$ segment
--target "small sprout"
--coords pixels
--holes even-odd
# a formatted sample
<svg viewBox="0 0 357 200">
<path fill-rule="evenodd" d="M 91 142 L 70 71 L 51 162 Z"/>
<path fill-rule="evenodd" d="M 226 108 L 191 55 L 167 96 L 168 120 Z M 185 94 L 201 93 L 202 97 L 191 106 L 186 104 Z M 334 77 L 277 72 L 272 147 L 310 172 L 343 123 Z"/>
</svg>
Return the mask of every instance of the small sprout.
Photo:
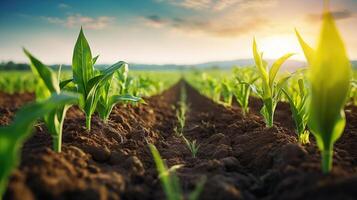
<svg viewBox="0 0 357 200">
<path fill-rule="evenodd" d="M 201 145 L 197 144 L 196 140 L 191 141 L 187 139 L 183 134 L 182 137 L 186 145 L 190 151 L 192 155 L 193 158 L 196 158 L 196 156 L 199 150 L 200 146 Z"/>
<path fill-rule="evenodd" d="M 188 195 L 188 198 L 184 198 L 184 194 L 182 192 L 178 177 L 176 173 L 176 170 L 181 167 L 183 166 L 181 165 L 176 165 L 170 168 L 167 167 L 167 166 L 161 157 L 158 150 L 156 148 L 153 144 L 149 144 L 149 147 L 155 162 L 156 166 L 162 186 L 166 196 L 167 200 L 181 200 L 185 199 L 192 200 L 198 200 L 199 196 L 203 189 L 206 181 L 205 177 L 200 180 L 193 191 Z"/>
<path fill-rule="evenodd" d="M 184 129 L 186 122 L 186 114 L 188 110 L 188 107 L 186 102 L 187 98 L 187 95 L 185 86 L 182 85 L 181 87 L 180 100 L 178 104 L 179 104 L 179 107 L 176 112 L 176 116 L 178 121 L 178 127 L 175 127 L 174 130 L 176 135 L 180 137 L 181 135 L 182 137 Z"/>
</svg>

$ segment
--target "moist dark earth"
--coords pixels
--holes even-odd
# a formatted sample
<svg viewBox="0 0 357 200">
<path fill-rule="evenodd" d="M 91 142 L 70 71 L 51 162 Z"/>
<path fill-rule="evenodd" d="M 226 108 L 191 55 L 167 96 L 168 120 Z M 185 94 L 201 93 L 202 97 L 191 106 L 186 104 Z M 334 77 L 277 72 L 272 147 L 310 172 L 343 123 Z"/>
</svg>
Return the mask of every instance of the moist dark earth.
<svg viewBox="0 0 357 200">
<path fill-rule="evenodd" d="M 119 105 L 114 108 L 108 124 L 104 124 L 96 115 L 93 119 L 91 132 L 86 132 L 84 114 L 74 106 L 68 111 L 63 132 L 63 152 L 59 154 L 51 150 L 51 139 L 45 127 L 40 122 L 34 129 L 34 134 L 23 147 L 21 165 L 12 174 L 5 198 L 12 200 L 55 199 L 146 200 L 159 200 L 165 198 L 152 157 L 147 144 L 153 142 L 169 166 L 180 164 L 185 165 L 177 171 L 184 194 L 189 194 L 204 176 L 207 180 L 199 199 L 207 200 L 256 199 L 357 199 L 357 108 L 352 106 L 346 107 L 347 124 L 344 134 L 336 144 L 334 151 L 334 168 L 329 175 L 322 174 L 320 168 L 320 156 L 312 136 L 310 137 L 311 143 L 305 146 L 298 144 L 288 104 L 279 103 L 276 113 L 274 128 L 266 128 L 259 111 L 261 104 L 257 99 L 251 98 L 251 113 L 244 118 L 237 106 L 228 108 L 217 104 L 200 94 L 183 80 L 161 94 L 145 99 L 146 104 L 134 105 Z M 189 108 L 184 135 L 191 140 L 196 140 L 201 145 L 196 158 L 192 157 L 183 140 L 174 134 L 174 129 L 177 125 L 176 112 L 175 108 L 180 97 L 180 87 L 186 87 Z M 20 106 L 34 100 L 34 95 L 29 93 L 12 95 L 0 93 L 0 124 L 4 125 L 10 123 L 16 111 Z"/>
</svg>

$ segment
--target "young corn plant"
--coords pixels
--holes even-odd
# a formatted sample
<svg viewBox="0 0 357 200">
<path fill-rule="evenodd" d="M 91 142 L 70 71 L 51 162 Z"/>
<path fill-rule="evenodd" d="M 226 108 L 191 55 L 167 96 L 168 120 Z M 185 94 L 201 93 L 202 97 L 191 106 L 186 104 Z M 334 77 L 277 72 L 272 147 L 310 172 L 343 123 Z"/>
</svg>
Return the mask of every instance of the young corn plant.
<svg viewBox="0 0 357 200">
<path fill-rule="evenodd" d="M 298 89 L 292 88 L 291 90 L 287 90 L 283 89 L 283 93 L 284 93 L 290 105 L 291 110 L 293 119 L 295 124 L 296 130 L 298 137 L 299 142 L 304 145 L 309 143 L 309 136 L 310 132 L 307 128 L 308 119 L 309 115 L 308 104 L 308 99 L 309 97 L 307 88 L 306 83 L 303 78 L 299 78 L 298 81 Z"/>
<path fill-rule="evenodd" d="M 289 53 L 283 56 L 277 60 L 273 63 L 270 69 L 267 68 L 268 66 L 267 62 L 263 60 L 262 53 L 258 52 L 257 45 L 254 38 L 253 45 L 253 52 L 255 63 L 259 73 L 262 84 L 261 90 L 256 90 L 258 94 L 263 101 L 263 106 L 260 112 L 263 116 L 265 120 L 267 127 L 272 127 L 273 125 L 274 115 L 277 103 L 278 103 L 282 85 L 289 78 L 287 77 L 282 79 L 278 82 L 275 81 L 278 72 L 284 62 L 294 54 Z"/>
<path fill-rule="evenodd" d="M 352 104 L 353 105 L 357 106 L 357 82 L 356 80 L 352 80 L 351 83 L 350 95 L 350 99 Z"/>
<path fill-rule="evenodd" d="M 189 140 L 183 135 L 181 136 L 185 143 L 187 147 L 190 151 L 192 155 L 193 158 L 196 158 L 197 154 L 199 150 L 200 146 L 199 143 L 198 145 L 196 140 L 192 140 L 192 141 Z"/>
<path fill-rule="evenodd" d="M 113 107 L 117 104 L 121 102 L 138 102 L 143 100 L 139 97 L 134 96 L 127 93 L 127 85 L 126 85 L 128 74 L 128 65 L 124 64 L 117 72 L 116 74 L 112 74 L 108 79 L 103 81 L 103 84 L 98 91 L 98 95 L 100 95 L 96 109 L 100 118 L 106 123 L 108 122 L 109 116 L 112 111 Z M 115 88 L 113 82 L 118 84 L 119 88 Z"/>
<path fill-rule="evenodd" d="M 62 107 L 71 103 L 75 103 L 77 101 L 77 97 L 70 94 L 54 94 L 46 100 L 40 101 L 26 106 L 22 108 L 17 112 L 15 117 L 12 123 L 8 126 L 0 127 L 0 198 L 1 200 L 6 189 L 9 177 L 14 168 L 16 168 L 19 162 L 21 149 L 26 139 L 30 137 L 33 127 L 37 120 L 54 112 L 58 107 Z"/>
<path fill-rule="evenodd" d="M 33 56 L 24 48 L 24 52 L 30 60 L 32 72 L 34 73 L 38 80 L 35 92 L 36 96 L 36 101 L 41 101 L 49 98 L 53 94 L 59 94 L 63 92 L 64 88 L 70 81 L 66 81 L 60 82 L 59 78 L 60 76 L 60 71 L 57 76 L 56 74 L 51 68 L 43 64 L 43 63 Z M 53 142 L 53 150 L 57 152 L 61 152 L 62 140 L 62 133 L 64 120 L 67 110 L 71 107 L 71 103 L 66 105 L 60 106 L 56 109 L 44 116 L 44 122 L 48 130 L 51 135 Z"/>
<path fill-rule="evenodd" d="M 223 104 L 225 106 L 230 106 L 232 105 L 233 95 L 233 90 L 231 86 L 232 84 L 228 81 L 230 80 L 223 80 L 221 83 L 221 95 L 223 99 L 222 105 Z"/>
<path fill-rule="evenodd" d="M 235 77 L 236 81 L 234 84 L 233 91 L 234 96 L 236 99 L 240 107 L 241 107 L 243 116 L 246 116 L 249 112 L 249 98 L 252 90 L 253 84 L 260 78 L 255 76 L 255 71 L 254 71 L 250 68 L 244 68 L 242 69 L 236 68 L 234 72 Z"/>
<path fill-rule="evenodd" d="M 176 112 L 176 116 L 179 123 L 178 124 L 178 125 L 174 130 L 177 136 L 182 136 L 183 134 L 184 129 L 186 121 L 186 114 L 188 110 L 188 106 L 186 102 L 187 98 L 186 88 L 183 86 L 181 86 L 180 99 L 179 103 L 179 107 Z"/>
<path fill-rule="evenodd" d="M 206 74 L 204 74 L 202 75 L 203 85 L 203 93 L 207 96 L 211 98 L 212 98 L 213 101 L 218 102 L 219 102 L 221 95 L 221 87 L 218 81 L 215 79 L 211 77 Z"/>
<path fill-rule="evenodd" d="M 91 128 L 91 118 L 96 109 L 100 96 L 101 88 L 106 86 L 106 82 L 112 78 L 114 73 L 118 71 L 122 67 L 126 66 L 126 62 L 120 61 L 109 67 L 103 70 L 95 70 L 94 65 L 99 56 L 93 58 L 90 47 L 85 37 L 82 29 L 81 29 L 74 49 L 72 61 L 73 78 L 73 82 L 75 83 L 77 92 L 80 94 L 80 102 L 79 104 L 81 108 L 85 113 L 86 117 L 86 127 L 89 132 Z M 109 107 L 112 102 L 108 102 L 108 107 Z M 106 92 L 106 90 L 103 91 Z"/>
<path fill-rule="evenodd" d="M 181 167 L 183 166 L 179 165 L 175 165 L 170 168 L 169 169 L 161 157 L 158 150 L 156 148 L 153 144 L 149 144 L 149 147 L 155 162 L 156 166 L 163 189 L 167 200 L 185 200 L 183 199 L 192 200 L 198 200 L 199 196 L 203 189 L 206 181 L 206 178 L 202 178 L 198 183 L 195 188 L 193 192 L 192 192 L 187 196 L 184 195 L 181 190 L 178 176 L 176 174 L 176 170 Z"/>
<path fill-rule="evenodd" d="M 347 55 L 344 43 L 341 37 L 332 15 L 328 7 L 328 2 L 325 0 L 325 7 L 323 15 L 323 23 L 318 44 L 316 50 L 310 47 L 296 31 L 300 43 L 310 66 L 309 73 L 309 79 L 311 87 L 310 113 L 308 124 L 311 131 L 315 137 L 322 156 L 322 172 L 327 173 L 331 172 L 333 161 L 333 145 L 342 136 L 346 122 L 344 107 L 348 94 L 352 72 L 352 67 Z"/>
</svg>

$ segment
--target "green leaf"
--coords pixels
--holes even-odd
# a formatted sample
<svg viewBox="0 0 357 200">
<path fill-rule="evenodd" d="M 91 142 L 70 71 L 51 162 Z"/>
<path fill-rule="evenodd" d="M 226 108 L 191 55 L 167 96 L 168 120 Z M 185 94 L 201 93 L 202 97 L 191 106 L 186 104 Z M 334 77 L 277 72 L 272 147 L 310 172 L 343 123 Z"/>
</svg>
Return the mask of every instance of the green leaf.
<svg viewBox="0 0 357 200">
<path fill-rule="evenodd" d="M 177 178 L 172 179 L 172 178 L 168 172 L 169 171 L 166 165 L 162 159 L 159 153 L 159 152 L 154 145 L 150 144 L 149 143 L 149 147 L 155 162 L 157 170 L 159 174 L 160 180 L 161 180 L 164 191 L 168 200 L 179 200 L 183 197 L 180 197 L 180 193 L 178 193 L 178 182 Z"/>
<path fill-rule="evenodd" d="M 346 99 L 348 94 L 352 70 L 350 62 L 348 58 L 344 44 L 333 19 L 332 14 L 328 11 L 324 11 L 323 26 L 322 28 L 318 47 L 313 57 L 310 70 L 311 94 L 311 101 L 310 106 L 311 114 L 309 120 L 309 126 L 317 140 L 317 144 L 322 152 L 323 158 L 323 171 L 327 172 L 331 169 L 332 163 L 332 152 L 333 144 L 342 134 L 345 124 L 345 118 L 343 110 Z"/>
<path fill-rule="evenodd" d="M 125 95 L 116 95 L 112 96 L 110 101 L 111 103 L 109 104 L 117 104 L 119 102 L 129 101 L 132 102 L 138 102 L 142 101 L 142 98 L 127 94 Z"/>
<path fill-rule="evenodd" d="M 270 70 L 269 77 L 269 83 L 270 87 L 273 87 L 274 81 L 279 70 L 284 62 L 289 58 L 295 54 L 290 53 L 288 54 L 287 54 L 283 56 L 274 62 Z"/>
<path fill-rule="evenodd" d="M 73 82 L 73 79 L 69 79 L 67 80 L 61 81 L 60 84 L 60 88 L 61 90 L 65 87 L 70 83 Z"/>
<path fill-rule="evenodd" d="M 12 123 L 8 126 L 0 127 L 0 200 L 4 193 L 7 186 L 8 177 L 9 177 L 12 171 L 18 164 L 20 157 L 20 151 L 24 142 L 30 135 L 33 127 L 36 121 L 54 110 L 59 107 L 72 102 L 76 102 L 77 96 L 70 94 L 54 94 L 47 100 L 30 104 L 25 106 L 18 111 Z"/>
<path fill-rule="evenodd" d="M 98 55 L 92 59 L 92 65 L 94 65 L 97 61 L 99 57 L 99 55 Z"/>
<path fill-rule="evenodd" d="M 82 28 L 81 27 L 80 33 L 76 42 L 73 54 L 72 62 L 73 78 L 74 83 L 76 83 L 78 88 L 78 91 L 85 96 L 86 96 L 88 90 L 87 85 L 88 81 L 94 76 L 94 72 L 92 56 L 90 47 L 84 35 Z"/>
<path fill-rule="evenodd" d="M 48 90 L 52 93 L 59 93 L 60 90 L 59 85 L 59 80 L 58 80 L 56 75 L 49 67 L 45 65 L 40 61 L 33 56 L 25 49 L 23 49 L 24 52 L 30 60 L 31 62 L 31 68 L 34 74 L 37 74 L 35 75 L 40 77 L 40 78 L 46 86 Z"/>
<path fill-rule="evenodd" d="M 295 31 L 298 38 L 300 45 L 302 48 L 306 58 L 309 64 L 311 64 L 312 63 L 315 52 L 315 50 L 308 45 L 303 39 L 297 30 L 296 28 Z"/>
</svg>

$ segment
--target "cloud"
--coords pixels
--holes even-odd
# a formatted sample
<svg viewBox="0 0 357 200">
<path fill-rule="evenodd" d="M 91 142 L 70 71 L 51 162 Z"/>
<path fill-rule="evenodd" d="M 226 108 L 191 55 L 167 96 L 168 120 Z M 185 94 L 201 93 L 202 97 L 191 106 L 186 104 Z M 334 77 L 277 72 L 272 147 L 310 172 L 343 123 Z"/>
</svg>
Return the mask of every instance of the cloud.
<svg viewBox="0 0 357 200">
<path fill-rule="evenodd" d="M 82 26 L 87 29 L 98 30 L 103 29 L 109 26 L 114 22 L 115 18 L 107 16 L 100 16 L 96 18 L 89 17 L 87 16 L 83 16 L 79 14 L 74 14 L 76 15 L 72 15 L 65 17 L 67 18 L 49 17 L 43 17 L 41 18 L 52 24 L 56 24 L 61 25 L 68 28 L 77 28 L 81 26 Z"/>
<path fill-rule="evenodd" d="M 59 3 L 61 4 L 58 4 L 58 8 L 64 9 L 71 8 L 71 6 L 67 4 L 63 3 Z"/>
<path fill-rule="evenodd" d="M 237 37 L 264 27 L 267 27 L 270 23 L 269 21 L 263 18 L 257 17 L 246 18 L 238 20 L 235 18 L 226 18 L 223 22 L 220 19 L 216 20 L 213 19 L 199 20 L 180 18 L 164 18 L 157 15 L 152 15 L 150 16 L 144 17 L 145 23 L 147 25 L 156 28 L 167 27 L 187 33 L 202 33 L 207 34 L 218 37 Z"/>
<path fill-rule="evenodd" d="M 347 19 L 355 17 L 355 13 L 351 12 L 350 10 L 344 9 L 345 10 L 340 10 L 332 11 L 332 13 L 334 17 L 336 20 L 340 20 Z M 306 16 L 306 20 L 312 22 L 320 21 L 322 19 L 322 15 L 320 14 L 309 14 Z"/>
<path fill-rule="evenodd" d="M 161 3 L 165 2 L 166 3 L 177 6 L 189 9 L 198 10 L 205 10 L 207 9 L 217 11 L 221 11 L 230 8 L 238 8 L 242 9 L 247 8 L 264 7 L 274 5 L 276 5 L 277 1 L 278 0 L 156 0 L 156 2 Z"/>
</svg>

